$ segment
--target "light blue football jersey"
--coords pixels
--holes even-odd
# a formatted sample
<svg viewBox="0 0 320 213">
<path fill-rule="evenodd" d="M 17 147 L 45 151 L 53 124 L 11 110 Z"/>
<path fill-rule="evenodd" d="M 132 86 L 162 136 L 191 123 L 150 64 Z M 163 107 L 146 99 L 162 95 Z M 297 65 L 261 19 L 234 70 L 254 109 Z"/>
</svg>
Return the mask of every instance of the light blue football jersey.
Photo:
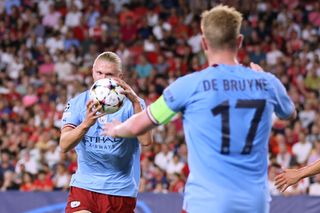
<svg viewBox="0 0 320 213">
<path fill-rule="evenodd" d="M 130 100 L 126 99 L 123 106 L 118 112 L 98 118 L 97 122 L 89 129 L 75 149 L 78 156 L 78 167 L 76 173 L 72 175 L 70 185 L 92 191 L 105 194 L 122 196 L 137 197 L 140 177 L 140 145 L 136 138 L 127 139 L 121 138 L 114 138 L 101 135 L 104 123 L 110 122 L 114 119 L 124 122 L 134 114 L 134 109 Z M 84 119 L 86 114 L 86 104 L 89 99 L 89 93 L 87 90 L 69 101 L 64 112 L 62 120 L 62 127 L 67 126 L 77 127 Z M 145 108 L 144 100 L 140 100 L 142 107 Z"/>
<path fill-rule="evenodd" d="M 163 93 L 164 99 L 169 108 L 176 112 L 182 112 L 184 129 L 188 151 L 188 160 L 190 171 L 185 190 L 184 209 L 189 213 L 204 213 L 208 212 L 227 213 L 268 213 L 270 199 L 267 181 L 267 161 L 269 136 L 272 124 L 272 115 L 274 111 L 279 118 L 287 118 L 295 111 L 294 106 L 281 83 L 274 75 L 263 72 L 257 72 L 240 65 L 219 65 L 206 68 L 200 72 L 193 73 L 180 78 L 170 85 Z"/>
</svg>

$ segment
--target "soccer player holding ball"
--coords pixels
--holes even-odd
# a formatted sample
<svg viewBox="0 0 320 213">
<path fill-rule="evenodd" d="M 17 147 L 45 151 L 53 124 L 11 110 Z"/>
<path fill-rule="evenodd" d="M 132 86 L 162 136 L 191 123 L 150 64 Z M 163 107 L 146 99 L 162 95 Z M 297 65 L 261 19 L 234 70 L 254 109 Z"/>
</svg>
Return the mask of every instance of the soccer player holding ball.
<svg viewBox="0 0 320 213">
<path fill-rule="evenodd" d="M 95 82 L 101 79 L 108 78 L 114 79 L 123 89 L 122 93 L 126 95 L 127 99 L 123 103 L 122 107 L 117 111 L 111 114 L 107 114 L 102 111 L 103 105 L 91 98 L 88 90 L 71 99 L 67 104 L 62 119 L 62 127 L 60 141 L 60 147 L 63 152 L 67 152 L 74 148 L 77 153 L 78 168 L 76 172 L 72 177 L 70 184 L 71 186 L 67 203 L 66 212 L 75 212 L 79 213 L 92 212 L 134 212 L 138 190 L 140 174 L 140 147 L 139 142 L 143 145 L 149 145 L 152 141 L 151 134 L 147 132 L 135 138 L 121 138 L 109 136 L 103 136 L 102 132 L 104 124 L 115 119 L 123 122 L 136 113 L 141 112 L 145 106 L 144 101 L 136 95 L 132 89 L 122 79 L 121 60 L 114 52 L 104 52 L 95 59 L 92 70 L 92 75 Z"/>
<path fill-rule="evenodd" d="M 184 76 L 178 79 L 166 88 L 162 96 L 142 112 L 135 115 L 123 123 L 107 123 L 104 127 L 104 134 L 115 137 L 133 137 L 144 133 L 159 124 L 167 124 L 176 113 L 181 112 L 188 151 L 188 160 L 190 172 L 185 189 L 183 209 L 189 213 L 225 212 L 230 213 L 269 213 L 269 203 L 270 199 L 267 178 L 267 163 L 269 135 L 271 130 L 272 112 L 282 119 L 290 119 L 296 117 L 296 110 L 283 85 L 274 75 L 264 72 L 259 72 L 241 65 L 237 60 L 237 52 L 241 45 L 243 38 L 240 34 L 242 15 L 233 8 L 219 5 L 203 13 L 201 21 L 202 39 L 202 46 L 207 56 L 210 66 L 201 71 Z"/>
</svg>

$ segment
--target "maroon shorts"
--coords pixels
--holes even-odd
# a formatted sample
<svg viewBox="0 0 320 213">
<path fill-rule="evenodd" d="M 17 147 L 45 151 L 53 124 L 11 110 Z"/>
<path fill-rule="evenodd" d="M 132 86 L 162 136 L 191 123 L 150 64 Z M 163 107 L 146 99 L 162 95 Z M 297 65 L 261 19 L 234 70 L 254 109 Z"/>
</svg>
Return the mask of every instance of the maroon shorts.
<svg viewBox="0 0 320 213">
<path fill-rule="evenodd" d="M 133 213 L 136 205 L 136 198 L 120 196 L 108 195 L 90 191 L 83 189 L 75 187 L 71 187 L 69 193 L 66 209 L 66 213 L 70 213 L 82 210 L 86 210 L 95 213 Z"/>
</svg>

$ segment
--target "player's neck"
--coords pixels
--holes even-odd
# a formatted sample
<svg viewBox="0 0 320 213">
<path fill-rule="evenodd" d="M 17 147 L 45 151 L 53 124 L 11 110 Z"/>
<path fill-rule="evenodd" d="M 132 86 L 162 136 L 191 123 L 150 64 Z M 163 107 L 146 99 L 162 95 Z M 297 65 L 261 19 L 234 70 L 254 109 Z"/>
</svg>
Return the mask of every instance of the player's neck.
<svg viewBox="0 0 320 213">
<path fill-rule="evenodd" d="M 207 54 L 209 65 L 220 64 L 232 65 L 236 65 L 240 63 L 238 62 L 237 58 L 237 54 L 238 53 L 227 50 L 217 50 L 213 51 L 208 51 Z"/>
</svg>

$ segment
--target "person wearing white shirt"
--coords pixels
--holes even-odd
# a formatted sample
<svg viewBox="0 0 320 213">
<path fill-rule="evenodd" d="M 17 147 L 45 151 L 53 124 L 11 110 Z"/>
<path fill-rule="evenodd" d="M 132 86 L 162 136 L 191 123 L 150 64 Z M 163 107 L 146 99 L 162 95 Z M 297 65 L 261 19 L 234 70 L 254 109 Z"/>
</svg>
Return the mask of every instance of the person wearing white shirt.
<svg viewBox="0 0 320 213">
<path fill-rule="evenodd" d="M 161 145 L 161 150 L 160 152 L 156 154 L 155 159 L 155 164 L 161 168 L 162 170 L 166 171 L 169 163 L 172 160 L 173 156 L 173 152 L 169 150 L 169 148 L 168 144 L 164 143 L 162 144 Z"/>
<path fill-rule="evenodd" d="M 72 4 L 71 9 L 67 14 L 65 20 L 65 25 L 72 28 L 75 27 L 79 26 L 80 24 L 80 22 L 82 14 L 74 4 L 73 6 Z"/>
<path fill-rule="evenodd" d="M 277 48 L 276 43 L 272 43 L 271 48 L 271 50 L 267 53 L 266 58 L 267 64 L 270 65 L 275 65 L 277 62 L 278 58 L 282 57 L 283 55 L 283 53 Z"/>
<path fill-rule="evenodd" d="M 312 144 L 305 139 L 305 134 L 301 132 L 299 136 L 299 142 L 293 145 L 292 150 L 293 154 L 296 156 L 297 162 L 300 164 L 305 164 L 311 152 L 312 148 Z"/>
<path fill-rule="evenodd" d="M 60 34 L 61 33 L 56 33 L 55 35 L 47 39 L 47 42 L 46 40 L 45 45 L 48 49 L 51 55 L 54 55 L 55 54 L 57 50 L 63 50 L 64 48 L 64 38 L 63 40 Z"/>
<path fill-rule="evenodd" d="M 180 159 L 179 155 L 174 155 L 172 159 L 169 163 L 167 167 L 167 170 L 166 170 L 169 175 L 171 174 L 178 173 L 178 174 L 181 173 L 182 170 L 185 164 L 184 163 L 180 161 Z"/>
<path fill-rule="evenodd" d="M 61 54 L 59 57 L 59 60 L 56 64 L 55 62 L 54 69 L 55 73 L 57 73 L 59 81 L 70 81 L 74 80 L 74 76 L 72 76 L 72 71 L 73 67 L 70 62 L 67 61 L 66 58 L 65 54 Z"/>
<path fill-rule="evenodd" d="M 309 192 L 308 194 L 312 196 L 320 196 L 320 174 L 316 175 L 314 178 L 315 182 L 311 184 L 310 184 L 309 188 Z"/>
<path fill-rule="evenodd" d="M 191 37 L 188 39 L 188 45 L 191 46 L 192 52 L 193 53 L 195 54 L 201 51 L 201 39 L 202 37 L 200 33 L 196 33 L 198 34 L 195 34 Z"/>
<path fill-rule="evenodd" d="M 49 8 L 51 4 L 52 6 L 53 2 L 50 0 L 51 1 L 47 0 L 43 0 L 39 1 L 38 5 L 38 9 L 41 16 L 43 16 L 49 13 Z"/>
</svg>

